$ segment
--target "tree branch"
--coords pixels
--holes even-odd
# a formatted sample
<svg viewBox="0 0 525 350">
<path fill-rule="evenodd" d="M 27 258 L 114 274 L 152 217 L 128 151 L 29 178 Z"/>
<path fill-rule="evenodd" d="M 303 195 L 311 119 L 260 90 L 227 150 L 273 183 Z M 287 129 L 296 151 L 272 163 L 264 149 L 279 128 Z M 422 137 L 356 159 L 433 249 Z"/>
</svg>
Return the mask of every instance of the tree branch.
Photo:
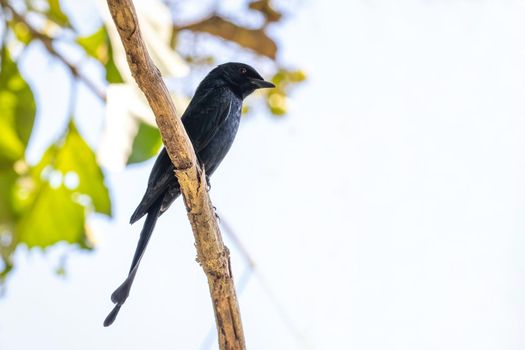
<svg viewBox="0 0 525 350">
<path fill-rule="evenodd" d="M 194 23 L 181 26 L 174 26 L 172 30 L 177 31 L 189 30 L 195 32 L 207 33 L 238 44 L 242 47 L 250 49 L 261 55 L 265 55 L 275 61 L 277 52 L 277 45 L 266 33 L 264 28 L 255 29 L 251 29 L 240 26 L 217 15 L 213 15 L 209 17 Z"/>
<path fill-rule="evenodd" d="M 67 66 L 72 75 L 80 79 L 97 97 L 106 102 L 106 96 L 105 92 L 101 90 L 89 79 L 80 72 L 76 66 L 58 52 L 56 50 L 53 46 L 53 38 L 39 31 L 30 24 L 23 15 L 19 13 L 9 4 L 7 0 L 0 0 L 0 4 L 5 8 L 9 10 L 13 16 L 13 19 L 24 24 L 28 29 L 32 37 L 38 39 L 45 47 L 50 54 L 54 56 L 64 64 Z"/>
<path fill-rule="evenodd" d="M 174 105 L 158 69 L 151 60 L 141 36 L 135 9 L 131 0 L 106 0 L 125 49 L 130 70 L 139 87 L 144 93 L 154 113 L 162 138 L 171 160 L 175 167 L 175 174 L 179 182 L 196 243 L 198 260 L 207 276 L 217 327 L 220 349 L 229 349 L 241 350 L 245 349 L 245 344 L 240 315 L 230 264 L 229 253 L 223 242 L 207 190 L 207 186 L 204 171 L 199 168 L 194 150 L 182 124 L 176 113 Z"/>
</svg>

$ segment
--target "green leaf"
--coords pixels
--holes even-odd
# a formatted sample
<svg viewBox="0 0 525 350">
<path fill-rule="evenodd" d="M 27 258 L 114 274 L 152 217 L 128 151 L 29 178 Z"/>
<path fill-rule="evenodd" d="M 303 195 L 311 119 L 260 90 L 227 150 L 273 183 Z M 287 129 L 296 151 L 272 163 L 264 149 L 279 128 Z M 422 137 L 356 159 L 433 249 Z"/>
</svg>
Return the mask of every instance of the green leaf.
<svg viewBox="0 0 525 350">
<path fill-rule="evenodd" d="M 129 164 L 137 163 L 142 162 L 151 158 L 157 154 L 162 146 L 162 141 L 158 129 L 143 122 L 140 122 L 139 126 L 138 131 L 133 141 L 132 150 L 127 162 Z"/>
<path fill-rule="evenodd" d="M 85 51 L 89 56 L 94 58 L 104 65 L 106 72 L 106 80 L 110 83 L 119 83 L 123 82 L 122 78 L 113 60 L 113 53 L 110 41 L 105 26 L 101 26 L 96 32 L 88 36 L 78 37 L 76 41 Z"/>
<path fill-rule="evenodd" d="M 11 29 L 18 41 L 19 41 L 25 45 L 27 45 L 31 42 L 32 38 L 32 35 L 25 23 L 18 21 L 12 20 L 8 22 Z"/>
<path fill-rule="evenodd" d="M 89 196 L 96 212 L 111 215 L 111 207 L 108 189 L 105 185 L 103 173 L 97 163 L 95 154 L 78 132 L 72 121 L 69 126 L 68 132 L 62 145 L 60 145 L 52 164 L 53 169 L 59 171 L 64 178 L 64 185 L 68 187 L 75 192 Z"/>
<path fill-rule="evenodd" d="M 266 96 L 266 104 L 271 113 L 276 116 L 282 116 L 287 114 L 287 95 L 291 87 L 305 81 L 307 77 L 305 72 L 301 70 L 288 70 L 280 67 L 271 79 L 271 80 L 276 86 L 276 87 L 265 92 Z"/>
<path fill-rule="evenodd" d="M 2 67 L 0 75 L 0 164 L 11 163 L 18 159 L 22 158 L 33 127 L 36 110 L 33 94 L 29 86 L 20 74 L 16 64 L 11 58 L 7 49 L 4 47 L 2 63 Z"/>
<path fill-rule="evenodd" d="M 47 0 L 48 4 L 48 6 L 47 17 L 52 21 L 64 27 L 68 27 L 71 28 L 71 26 L 70 22 L 68 18 L 62 10 L 60 4 L 59 0 Z"/>
<path fill-rule="evenodd" d="M 95 154 L 81 136 L 72 121 L 64 138 L 58 143 L 51 145 L 44 154 L 40 162 L 31 171 L 34 188 L 26 205 L 17 226 L 17 238 L 30 247 L 45 247 L 61 241 L 76 243 L 81 247 L 86 248 L 85 222 L 86 211 L 91 210 L 111 216 L 111 206 L 108 189 L 104 184 L 104 177 L 96 161 Z"/>
<path fill-rule="evenodd" d="M 67 172 L 73 172 L 77 174 L 79 179 L 78 191 L 91 197 L 94 208 L 96 212 L 102 213 L 111 216 L 111 204 L 108 190 L 104 183 L 104 176 L 96 160 L 95 154 L 78 132 L 73 123 L 71 123 L 68 137 L 64 146 L 63 158 L 57 164 L 56 168 L 67 174 Z"/>
<path fill-rule="evenodd" d="M 105 63 L 106 75 L 106 79 L 108 83 L 122 83 L 124 82 L 120 73 L 114 62 L 112 55 L 112 50 L 110 46 L 110 58 L 106 64 Z"/>
<path fill-rule="evenodd" d="M 0 164 L 5 166 L 5 163 L 12 163 L 23 156 L 24 152 L 24 146 L 9 120 L 6 120 L 5 115 L 0 115 Z M 7 96 L 0 91 L 0 110 L 4 107 L 8 107 L 14 103 L 12 96 Z"/>
<path fill-rule="evenodd" d="M 76 41 L 85 51 L 88 55 L 96 59 L 102 63 L 106 63 L 108 59 L 107 40 L 107 34 L 104 26 L 101 27 L 94 33 L 90 35 L 82 37 L 77 37 Z"/>
<path fill-rule="evenodd" d="M 276 89 L 267 94 L 267 105 L 271 112 L 273 114 L 277 116 L 282 116 L 286 114 L 287 110 L 286 95 L 281 91 Z"/>
<path fill-rule="evenodd" d="M 14 199 L 14 194 L 15 186 L 17 179 L 18 175 L 11 167 L 7 167 L 0 170 L 0 226 L 11 226 L 13 223 L 15 218 Z"/>
<path fill-rule="evenodd" d="M 2 264 L 4 265 L 0 265 L 0 296 L 3 292 L 2 288 L 4 287 L 5 280 L 8 274 L 13 268 L 13 264 L 11 260 L 11 256 L 7 256 L 7 257 L 2 256 Z"/>
<path fill-rule="evenodd" d="M 53 188 L 47 183 L 42 185 L 30 209 L 22 218 L 17 228 L 17 232 L 20 242 L 25 243 L 29 247 L 46 247 L 61 241 L 65 241 L 71 243 L 79 243 L 84 240 L 85 207 L 75 201 L 72 191 L 63 186 L 57 188 Z"/>
</svg>

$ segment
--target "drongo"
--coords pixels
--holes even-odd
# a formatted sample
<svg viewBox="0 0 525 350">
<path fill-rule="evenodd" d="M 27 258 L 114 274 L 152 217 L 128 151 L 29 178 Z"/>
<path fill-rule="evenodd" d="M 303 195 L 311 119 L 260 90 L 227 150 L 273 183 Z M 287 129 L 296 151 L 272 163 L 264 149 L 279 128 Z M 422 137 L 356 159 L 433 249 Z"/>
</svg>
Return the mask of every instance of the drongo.
<svg viewBox="0 0 525 350">
<path fill-rule="evenodd" d="M 214 172 L 229 150 L 237 132 L 240 120 L 243 100 L 257 89 L 275 87 L 272 83 L 265 81 L 255 69 L 248 65 L 241 63 L 225 63 L 214 68 L 199 85 L 194 95 L 181 119 L 187 133 L 192 143 L 198 159 L 208 177 Z M 167 210 L 171 204 L 180 194 L 180 186 L 174 174 L 174 167 L 164 147 L 155 162 L 150 174 L 146 191 L 141 201 L 130 219 L 130 224 L 134 223 L 146 215 L 145 220 L 127 278 L 111 295 L 111 299 L 115 306 L 104 321 L 106 327 L 113 323 L 121 307 L 128 296 L 140 262 L 159 216 Z"/>
</svg>

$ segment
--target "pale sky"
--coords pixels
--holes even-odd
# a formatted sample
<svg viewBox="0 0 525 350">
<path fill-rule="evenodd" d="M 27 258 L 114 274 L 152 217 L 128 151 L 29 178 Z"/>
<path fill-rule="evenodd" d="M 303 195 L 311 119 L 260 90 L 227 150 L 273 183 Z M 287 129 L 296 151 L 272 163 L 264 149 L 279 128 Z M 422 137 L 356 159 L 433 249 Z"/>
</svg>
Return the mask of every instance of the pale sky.
<svg viewBox="0 0 525 350">
<path fill-rule="evenodd" d="M 244 120 L 233 148 L 212 179 L 211 198 L 223 217 L 237 232 L 292 326 L 288 326 L 272 298 L 253 274 L 239 296 L 248 349 L 471 350 L 516 350 L 525 348 L 525 45 L 525 1 L 423 1 L 307 1 L 276 34 L 283 49 L 283 60 L 305 68 L 310 80 L 293 93 L 290 116 L 279 120 L 260 115 Z M 47 254 L 21 249 L 16 256 L 17 270 L 11 275 L 6 296 L 0 300 L 0 350 L 34 349 L 200 349 L 214 320 L 204 274 L 195 261 L 194 239 L 180 200 L 159 221 L 130 296 L 113 327 L 103 329 L 102 322 L 112 305 L 108 297 L 126 274 L 142 222 L 131 227 L 126 222 L 143 193 L 152 161 L 107 175 L 115 210 L 114 220 L 95 218 L 90 221 L 101 240 L 95 253 L 71 254 L 67 264 L 68 275 L 64 280 L 52 274 L 64 248 L 54 249 Z M 67 97 L 56 94 L 69 84 L 58 64 L 26 64 L 25 73 L 38 76 L 36 93 L 41 107 L 32 152 L 37 156 L 58 133 L 66 114 L 60 109 Z M 80 127 L 89 141 L 96 145 L 104 111 L 84 90 L 77 112 Z M 239 280 L 247 264 L 230 243 L 235 276 Z M 37 48 L 29 57 L 41 58 Z M 56 88 L 41 88 L 52 82 Z"/>
</svg>

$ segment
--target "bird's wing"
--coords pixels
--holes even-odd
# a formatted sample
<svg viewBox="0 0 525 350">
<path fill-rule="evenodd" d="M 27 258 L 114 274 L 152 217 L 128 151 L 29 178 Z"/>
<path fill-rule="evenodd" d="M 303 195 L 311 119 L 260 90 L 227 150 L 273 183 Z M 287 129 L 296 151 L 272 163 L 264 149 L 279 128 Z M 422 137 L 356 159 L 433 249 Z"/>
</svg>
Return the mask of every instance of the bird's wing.
<svg viewBox="0 0 525 350">
<path fill-rule="evenodd" d="M 150 174 L 146 191 L 142 199 L 130 219 L 130 223 L 132 224 L 137 221 L 148 212 L 150 208 L 155 202 L 170 186 L 177 184 L 177 181 L 173 171 L 174 169 L 170 159 L 165 148 L 163 148 L 157 158 Z"/>
<path fill-rule="evenodd" d="M 197 154 L 208 145 L 221 125 L 225 122 L 230 114 L 232 100 L 228 93 L 224 93 L 223 88 L 218 88 L 207 91 L 202 97 L 197 100 L 192 102 L 182 117 L 182 121 L 195 150 Z"/>
<path fill-rule="evenodd" d="M 230 114 L 231 108 L 231 98 L 225 88 L 210 89 L 199 97 L 195 96 L 182 117 L 183 124 L 197 154 L 208 145 L 221 125 L 225 122 Z M 131 224 L 135 222 L 145 215 L 158 198 L 171 187 L 175 197 L 180 193 L 176 190 L 178 184 L 173 172 L 173 166 L 165 148 L 163 148 L 156 161 L 152 169 L 148 182 L 148 187 L 144 196 L 130 219 Z M 171 203 L 174 198 L 166 198 L 165 203 Z M 162 212 L 166 210 L 169 205 L 163 207 Z"/>
</svg>

